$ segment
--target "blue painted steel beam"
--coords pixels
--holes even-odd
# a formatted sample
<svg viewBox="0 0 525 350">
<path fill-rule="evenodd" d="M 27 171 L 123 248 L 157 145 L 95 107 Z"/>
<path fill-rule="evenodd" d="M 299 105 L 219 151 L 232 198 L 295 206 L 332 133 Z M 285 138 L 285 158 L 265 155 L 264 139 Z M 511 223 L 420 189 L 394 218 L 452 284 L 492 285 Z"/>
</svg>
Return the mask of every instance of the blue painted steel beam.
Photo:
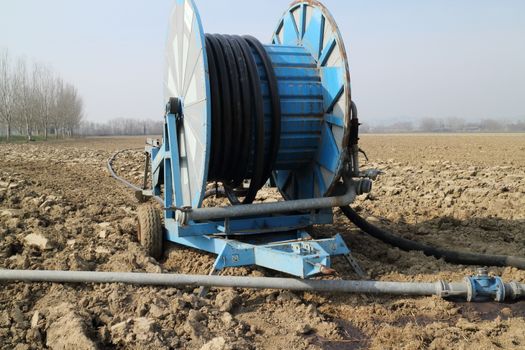
<svg viewBox="0 0 525 350">
<path fill-rule="evenodd" d="M 283 272 L 303 278 L 307 278 L 319 274 L 323 267 L 331 267 L 331 256 L 341 255 L 350 253 L 339 234 L 332 238 L 317 240 L 304 240 L 309 235 L 298 230 L 295 234 L 295 238 L 291 241 L 261 244 L 253 244 L 225 238 L 206 236 L 200 236 L 180 237 L 168 229 L 165 238 L 169 241 L 209 252 L 218 255 L 213 268 L 218 270 L 228 267 L 234 267 L 254 265 L 261 266 Z"/>
<path fill-rule="evenodd" d="M 177 134 L 176 120 L 176 116 L 172 114 L 168 114 L 166 117 L 166 122 L 168 133 L 168 138 L 169 142 L 164 142 L 170 146 L 166 151 L 169 152 L 170 158 L 166 159 L 171 167 L 166 162 L 165 169 L 171 169 L 170 177 L 172 182 L 172 188 L 174 192 L 175 196 L 175 203 L 177 207 L 183 206 L 181 183 L 180 165 L 179 154 L 180 154 L 179 149 Z M 166 200 L 166 208 L 171 207 Z M 167 179 L 166 181 L 168 184 L 169 182 Z M 170 200 L 170 204 L 172 204 Z"/>
<path fill-rule="evenodd" d="M 257 234 L 267 232 L 285 231 L 309 227 L 314 224 L 327 224 L 332 223 L 332 214 L 324 214 L 314 215 L 307 214 L 285 215 L 280 215 L 265 217 L 258 217 L 234 219 L 229 220 L 228 224 L 229 230 L 228 234 Z M 224 233 L 224 229 L 221 228 L 226 226 L 224 219 L 207 222 L 192 222 L 186 226 L 179 226 L 174 222 L 165 223 L 174 228 L 179 236 L 183 237 Z"/>
</svg>

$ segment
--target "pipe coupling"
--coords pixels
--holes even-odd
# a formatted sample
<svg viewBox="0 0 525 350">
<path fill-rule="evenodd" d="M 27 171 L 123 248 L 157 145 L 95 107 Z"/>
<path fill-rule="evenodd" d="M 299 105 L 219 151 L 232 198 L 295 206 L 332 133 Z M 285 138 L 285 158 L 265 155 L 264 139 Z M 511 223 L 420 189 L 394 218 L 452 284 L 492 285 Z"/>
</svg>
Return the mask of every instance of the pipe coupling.
<svg viewBox="0 0 525 350">
<path fill-rule="evenodd" d="M 188 211 L 177 209 L 175 212 L 175 218 L 176 222 L 183 226 L 187 225 L 189 221 L 189 211 Z"/>
<path fill-rule="evenodd" d="M 522 298 L 525 294 L 525 290 L 522 284 L 515 281 L 512 281 L 507 284 L 509 293 L 509 298 L 513 300 L 516 300 Z"/>
<path fill-rule="evenodd" d="M 438 280 L 440 281 L 436 282 L 436 295 L 442 298 L 445 298 L 451 296 L 451 289 L 449 285 L 446 281 L 442 280 Z"/>
<path fill-rule="evenodd" d="M 357 182 L 356 187 L 356 191 L 357 195 L 359 195 L 371 192 L 372 188 L 372 181 L 369 179 L 365 178 L 358 181 Z"/>
<path fill-rule="evenodd" d="M 436 291 L 435 295 L 436 295 L 442 298 L 455 297 L 463 297 L 465 294 L 465 288 L 463 284 L 456 282 L 450 283 L 443 280 L 439 280 L 436 284 Z"/>
</svg>

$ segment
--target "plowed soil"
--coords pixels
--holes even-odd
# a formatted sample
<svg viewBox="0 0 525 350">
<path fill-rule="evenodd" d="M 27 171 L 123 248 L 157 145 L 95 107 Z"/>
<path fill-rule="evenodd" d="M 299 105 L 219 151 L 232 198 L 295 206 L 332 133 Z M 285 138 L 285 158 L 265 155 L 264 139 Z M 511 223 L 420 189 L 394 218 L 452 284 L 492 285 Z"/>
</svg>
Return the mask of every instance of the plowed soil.
<svg viewBox="0 0 525 350">
<path fill-rule="evenodd" d="M 2 283 L 0 287 L 0 345 L 2 349 L 177 349 L 504 349 L 525 349 L 525 302 L 505 303 L 469 303 L 430 297 L 408 297 L 299 293 L 266 290 L 212 289 L 206 298 L 198 298 L 193 288 L 142 287 L 116 284 L 98 284 Z M 139 148 L 120 155 L 116 162 L 116 171 L 128 180 L 140 184 L 143 170 L 143 138 L 93 138 L 68 141 L 11 145 L 0 145 L 0 269 L 34 269 L 167 272 L 208 274 L 214 260 L 212 255 L 169 244 L 163 258 L 157 261 L 147 256 L 137 240 L 135 219 L 137 204 L 133 194 L 111 178 L 105 167 L 107 159 L 116 149 Z M 360 143 L 371 161 L 363 161 L 362 168 L 377 168 L 383 171 L 370 194 L 359 197 L 353 207 L 370 221 L 405 237 L 441 247 L 488 253 L 525 256 L 525 134 L 508 135 L 364 135 Z M 312 234 L 323 237 L 341 233 L 361 266 L 372 279 L 399 281 L 459 280 L 475 271 L 476 267 L 450 264 L 416 252 L 404 252 L 371 238 L 354 227 L 337 209 L 334 224 L 312 228 Z M 224 270 L 222 274 L 251 276 L 280 276 L 275 271 L 248 267 Z M 490 271 L 508 280 L 525 281 L 525 270 L 491 267 Z M 343 259 L 336 258 L 334 264 L 338 278 L 358 279 Z M 258 200 L 275 199 L 276 192 L 263 189 Z"/>
</svg>

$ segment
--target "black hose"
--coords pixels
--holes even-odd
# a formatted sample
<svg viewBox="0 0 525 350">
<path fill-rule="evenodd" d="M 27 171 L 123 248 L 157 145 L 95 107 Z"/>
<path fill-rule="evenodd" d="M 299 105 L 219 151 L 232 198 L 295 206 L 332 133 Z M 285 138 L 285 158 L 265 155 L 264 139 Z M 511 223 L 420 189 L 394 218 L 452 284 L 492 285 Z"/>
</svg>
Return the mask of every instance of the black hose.
<svg viewBox="0 0 525 350">
<path fill-rule="evenodd" d="M 238 70 L 238 80 L 240 88 L 240 98 L 238 102 L 240 104 L 241 112 L 240 122 L 242 125 L 240 132 L 242 139 L 240 145 L 250 145 L 252 134 L 252 118 L 248 117 L 252 111 L 250 89 L 250 83 L 248 75 L 248 67 L 241 47 L 238 41 L 240 37 L 229 36 L 225 36 L 230 40 L 230 44 L 235 56 Z M 235 166 L 236 171 L 231 184 L 234 187 L 240 186 L 247 175 L 248 169 L 248 165 L 250 154 L 250 147 L 241 147 L 239 156 Z"/>
<path fill-rule="evenodd" d="M 257 39 L 251 36 L 245 36 L 243 37 L 256 52 L 260 59 L 266 76 L 271 104 L 272 126 L 269 151 L 265 164 L 265 168 L 263 177 L 263 181 L 260 185 L 261 187 L 271 175 L 277 157 L 280 144 L 281 122 L 281 110 L 279 92 L 278 94 L 277 80 L 270 58 L 263 46 Z"/>
<path fill-rule="evenodd" d="M 212 112 L 218 111 L 217 115 L 212 117 L 212 145 L 217 143 L 217 139 L 222 139 L 221 148 L 213 148 L 210 156 L 212 160 L 219 159 L 214 163 L 210 164 L 209 172 L 215 176 L 209 180 L 221 179 L 227 171 L 231 168 L 231 159 L 230 155 L 232 146 L 231 141 L 232 137 L 231 108 L 232 104 L 231 102 L 229 80 L 223 49 L 216 37 L 211 35 L 206 35 L 207 53 L 208 61 L 213 61 L 213 65 L 216 67 L 215 74 L 210 69 L 210 81 L 218 83 L 219 89 L 215 90 L 213 82 L 211 85 L 211 94 Z"/>
<path fill-rule="evenodd" d="M 250 184 L 242 203 L 247 204 L 252 203 L 257 193 L 271 175 L 277 156 L 280 140 L 281 112 L 277 81 L 270 58 L 261 43 L 256 38 L 213 34 L 206 34 L 206 52 L 209 64 L 212 115 L 211 152 L 209 165 L 208 181 L 222 182 L 226 195 L 232 204 L 241 204 L 234 192 L 245 180 L 250 180 Z M 261 80 L 268 85 L 270 111 L 265 111 Z M 265 112 L 270 113 L 271 121 L 271 129 L 265 131 Z M 266 131 L 270 135 L 265 139 Z"/>
<path fill-rule="evenodd" d="M 221 112 L 221 99 L 213 96 L 213 95 L 218 93 L 219 87 L 218 74 L 213 51 L 213 45 L 210 41 L 210 38 L 206 37 L 206 45 L 209 49 L 207 50 L 208 58 L 208 64 L 210 80 L 210 90 L 212 95 L 211 100 L 211 108 L 212 124 L 214 128 L 214 137 L 212 137 L 212 145 L 213 149 L 220 149 L 223 147 L 222 132 L 222 124 L 219 120 L 219 116 Z M 221 167 L 221 160 L 217 152 L 212 152 L 210 156 L 210 164 L 208 176 L 211 178 L 215 178 L 216 176 L 215 172 Z"/>
<path fill-rule="evenodd" d="M 248 76 L 252 90 L 252 96 L 253 113 L 255 117 L 255 123 L 253 142 L 254 151 L 253 154 L 253 169 L 247 194 L 243 201 L 244 204 L 252 203 L 258 191 L 262 186 L 262 181 L 264 169 L 264 154 L 265 150 L 264 139 L 265 132 L 264 127 L 264 106 L 259 75 L 257 69 L 255 59 L 247 42 L 240 37 L 235 37 L 240 46 L 247 64 L 248 72 Z"/>
<path fill-rule="evenodd" d="M 113 163 L 118 155 L 125 152 L 139 150 L 135 148 L 136 149 L 126 149 L 120 150 L 115 153 L 108 159 L 107 164 L 107 168 L 111 176 L 120 182 L 128 188 L 133 190 L 135 192 L 142 192 L 141 188 L 133 184 L 121 177 L 117 175 L 114 169 L 113 168 Z M 163 199 L 158 196 L 154 196 L 153 198 L 161 205 L 162 205 L 163 207 L 164 203 Z"/>
<path fill-rule="evenodd" d="M 229 164 L 224 175 L 228 179 L 234 179 L 238 163 L 240 148 L 244 146 L 241 142 L 242 140 L 242 122 L 243 118 L 242 113 L 242 107 L 241 90 L 239 76 L 239 72 L 237 66 L 237 61 L 230 44 L 230 40 L 221 35 L 217 34 L 215 35 L 223 51 L 226 65 L 226 76 L 229 81 L 230 92 L 231 114 L 230 118 L 232 139 L 231 140 L 232 145 L 231 150 L 231 154 L 228 154 Z"/>
<path fill-rule="evenodd" d="M 340 208 L 347 218 L 359 228 L 366 233 L 377 239 L 406 251 L 420 251 L 428 256 L 432 256 L 438 259 L 442 258 L 446 261 L 450 263 L 469 265 L 498 266 L 509 266 L 521 269 L 525 269 L 525 258 L 511 256 L 482 254 L 450 250 L 431 246 L 418 242 L 397 236 L 389 232 L 371 224 L 354 211 L 350 206 L 340 207 Z"/>
</svg>

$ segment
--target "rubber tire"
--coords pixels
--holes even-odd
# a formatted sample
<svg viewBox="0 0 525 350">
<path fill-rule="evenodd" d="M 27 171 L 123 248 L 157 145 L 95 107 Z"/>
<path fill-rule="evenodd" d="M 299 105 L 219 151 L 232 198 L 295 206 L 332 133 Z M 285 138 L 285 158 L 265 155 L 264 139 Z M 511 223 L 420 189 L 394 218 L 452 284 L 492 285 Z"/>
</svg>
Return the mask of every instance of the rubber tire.
<svg viewBox="0 0 525 350">
<path fill-rule="evenodd" d="M 158 210 L 152 204 L 144 204 L 139 206 L 137 215 L 138 221 L 138 227 L 137 231 L 138 239 L 141 244 L 146 250 L 149 255 L 157 260 L 162 257 L 163 251 L 163 232 L 161 218 Z"/>
</svg>

